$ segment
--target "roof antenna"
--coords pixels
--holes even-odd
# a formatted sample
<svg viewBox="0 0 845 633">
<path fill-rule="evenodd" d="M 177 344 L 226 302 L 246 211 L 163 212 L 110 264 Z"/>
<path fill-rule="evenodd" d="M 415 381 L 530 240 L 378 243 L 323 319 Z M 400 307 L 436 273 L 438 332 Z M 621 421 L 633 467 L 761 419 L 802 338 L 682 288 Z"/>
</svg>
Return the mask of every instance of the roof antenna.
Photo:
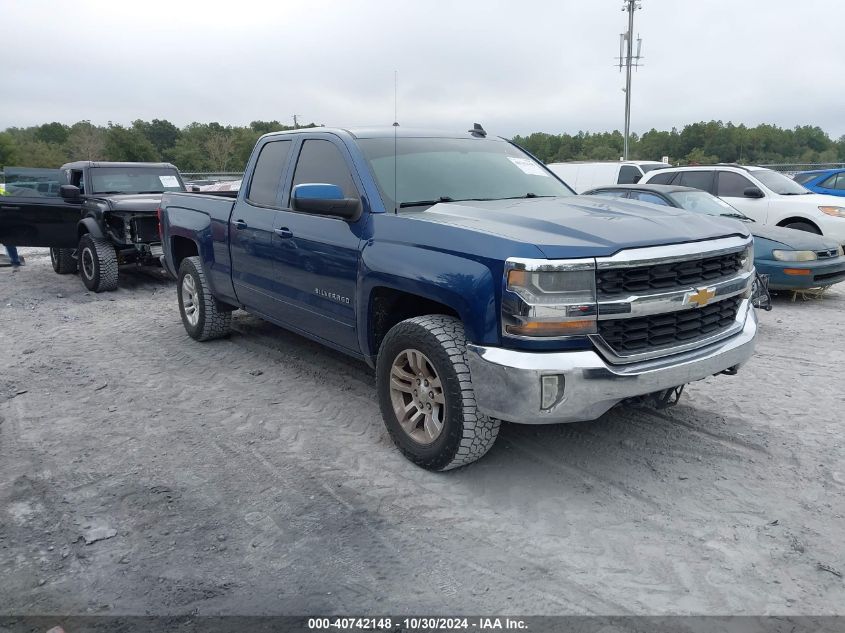
<svg viewBox="0 0 845 633">
<path fill-rule="evenodd" d="M 474 123 L 473 128 L 467 131 L 473 136 L 479 138 L 486 138 L 487 134 L 480 123 Z"/>
<path fill-rule="evenodd" d="M 397 130 L 399 126 L 398 119 L 398 70 L 394 70 L 394 120 L 393 124 L 394 134 L 394 213 L 398 215 L 398 180 L 397 157 Z"/>
</svg>

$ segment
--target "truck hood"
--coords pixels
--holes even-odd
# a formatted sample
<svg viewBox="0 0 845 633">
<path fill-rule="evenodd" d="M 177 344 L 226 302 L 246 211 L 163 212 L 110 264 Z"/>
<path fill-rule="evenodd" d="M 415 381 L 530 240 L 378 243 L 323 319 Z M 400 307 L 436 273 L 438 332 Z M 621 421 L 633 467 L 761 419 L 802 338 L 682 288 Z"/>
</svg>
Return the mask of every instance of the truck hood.
<svg viewBox="0 0 845 633">
<path fill-rule="evenodd" d="M 548 258 L 560 258 L 611 255 L 623 249 L 715 239 L 732 235 L 749 236 L 749 230 L 743 223 L 730 219 L 691 213 L 678 209 L 622 200 L 585 196 L 440 203 L 426 210 L 410 214 L 423 221 L 458 226 L 534 245 Z"/>
<path fill-rule="evenodd" d="M 125 194 L 121 195 L 97 195 L 92 197 L 108 201 L 109 205 L 111 211 L 138 212 L 147 212 L 152 213 L 156 211 L 160 204 L 162 194 Z"/>
</svg>

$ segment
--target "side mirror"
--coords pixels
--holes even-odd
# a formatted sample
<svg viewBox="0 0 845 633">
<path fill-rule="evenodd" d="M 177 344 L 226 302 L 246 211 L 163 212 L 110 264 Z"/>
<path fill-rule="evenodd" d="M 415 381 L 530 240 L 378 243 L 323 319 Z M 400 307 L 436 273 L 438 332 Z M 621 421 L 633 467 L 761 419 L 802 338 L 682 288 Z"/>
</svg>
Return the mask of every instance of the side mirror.
<svg viewBox="0 0 845 633">
<path fill-rule="evenodd" d="M 743 192 L 743 196 L 749 198 L 762 198 L 766 195 L 757 187 L 746 187 Z"/>
<path fill-rule="evenodd" d="M 76 201 L 81 197 L 80 190 L 77 186 L 71 185 L 61 185 L 59 191 L 60 197 L 65 200 L 70 201 Z"/>
<path fill-rule="evenodd" d="M 332 184 L 309 183 L 295 186 L 292 195 L 292 206 L 295 210 L 322 215 L 333 216 L 350 220 L 356 219 L 360 213 L 361 203 L 358 198 L 345 198 L 341 188 Z"/>
</svg>

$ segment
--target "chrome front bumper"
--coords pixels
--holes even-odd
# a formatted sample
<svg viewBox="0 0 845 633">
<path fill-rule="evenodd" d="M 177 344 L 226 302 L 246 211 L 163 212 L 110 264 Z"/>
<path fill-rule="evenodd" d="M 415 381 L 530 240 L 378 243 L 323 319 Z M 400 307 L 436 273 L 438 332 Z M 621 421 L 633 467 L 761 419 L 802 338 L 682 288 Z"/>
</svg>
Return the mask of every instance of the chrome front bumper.
<svg viewBox="0 0 845 633">
<path fill-rule="evenodd" d="M 651 360 L 623 365 L 609 365 L 595 350 L 547 353 L 518 351 L 503 348 L 468 345 L 468 357 L 478 409 L 486 415 L 512 422 L 531 424 L 543 424 L 591 420 L 599 417 L 620 401 L 686 384 L 742 365 L 753 354 L 757 329 L 757 317 L 747 300 L 737 318 L 745 320 L 742 330 L 731 337 L 691 351 Z M 542 390 L 542 377 L 556 375 L 563 378 L 561 397 L 547 409 L 541 408 Z"/>
</svg>

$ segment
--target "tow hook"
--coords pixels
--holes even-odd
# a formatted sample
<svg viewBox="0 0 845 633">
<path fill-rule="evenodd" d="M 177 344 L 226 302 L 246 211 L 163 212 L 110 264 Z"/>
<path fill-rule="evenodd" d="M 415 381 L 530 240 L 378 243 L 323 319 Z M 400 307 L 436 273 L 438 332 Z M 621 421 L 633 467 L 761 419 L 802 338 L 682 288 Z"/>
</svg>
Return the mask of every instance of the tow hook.
<svg viewBox="0 0 845 633">
<path fill-rule="evenodd" d="M 728 368 L 717 374 L 715 375 L 719 375 L 719 374 L 732 376 L 737 374 L 739 369 L 739 365 L 735 365 L 733 366 Z"/>
<path fill-rule="evenodd" d="M 650 406 L 658 410 L 668 408 L 677 405 L 684 390 L 685 385 L 679 386 L 627 399 L 624 401 L 629 404 L 641 406 Z"/>
</svg>

